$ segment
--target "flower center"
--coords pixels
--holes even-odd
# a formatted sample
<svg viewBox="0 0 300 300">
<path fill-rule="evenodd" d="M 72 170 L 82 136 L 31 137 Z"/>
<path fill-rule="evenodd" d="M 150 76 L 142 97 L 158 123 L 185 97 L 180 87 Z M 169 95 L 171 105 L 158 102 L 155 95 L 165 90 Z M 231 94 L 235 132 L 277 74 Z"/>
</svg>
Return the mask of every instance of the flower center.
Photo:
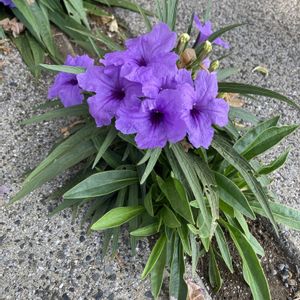
<svg viewBox="0 0 300 300">
<path fill-rule="evenodd" d="M 126 93 L 125 95 L 125 92 L 123 88 L 122 89 L 114 90 L 112 94 L 113 98 L 119 101 L 122 101 L 125 97 Z"/>
<path fill-rule="evenodd" d="M 194 117 L 194 119 L 198 118 L 200 111 L 198 107 L 197 108 L 196 104 L 194 104 L 192 110 L 191 108 L 190 113 L 193 119 Z"/>
<path fill-rule="evenodd" d="M 164 118 L 164 114 L 161 112 L 157 110 L 152 110 L 150 116 L 150 120 L 152 124 L 156 126 L 160 124 L 163 120 Z"/>
<path fill-rule="evenodd" d="M 68 82 L 68 84 L 73 85 L 73 86 L 78 85 L 78 82 L 76 78 L 72 78 L 74 79 L 70 79 Z"/>
<path fill-rule="evenodd" d="M 140 67 L 146 67 L 147 65 L 147 63 L 144 57 L 140 57 L 137 61 L 137 65 Z"/>
</svg>

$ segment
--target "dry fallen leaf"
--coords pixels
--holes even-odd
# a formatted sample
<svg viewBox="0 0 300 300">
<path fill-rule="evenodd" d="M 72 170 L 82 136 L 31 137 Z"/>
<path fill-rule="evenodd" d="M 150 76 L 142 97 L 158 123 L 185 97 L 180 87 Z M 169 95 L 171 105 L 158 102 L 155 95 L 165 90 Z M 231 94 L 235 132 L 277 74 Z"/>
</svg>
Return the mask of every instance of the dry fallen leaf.
<svg viewBox="0 0 300 300">
<path fill-rule="evenodd" d="M 269 74 L 269 70 L 264 66 L 259 66 L 255 67 L 252 71 L 253 72 L 258 72 L 264 76 L 267 77 Z"/>
<path fill-rule="evenodd" d="M 109 30 L 110 32 L 114 32 L 118 33 L 119 32 L 117 20 L 115 19 L 113 19 L 109 24 Z"/>
<path fill-rule="evenodd" d="M 240 96 L 239 94 L 233 93 L 225 93 L 225 96 L 223 98 L 227 101 L 230 106 L 235 107 L 240 107 L 244 106 L 245 102 Z"/>
<path fill-rule="evenodd" d="M 183 140 L 180 142 L 183 147 L 185 152 L 187 153 L 190 149 L 193 149 L 193 146 L 185 140 Z"/>
<path fill-rule="evenodd" d="M 0 25 L 3 29 L 3 30 L 7 32 L 11 32 L 15 38 L 16 37 L 20 34 L 20 33 L 24 31 L 25 29 L 24 25 L 22 23 L 18 22 L 16 18 L 14 18 L 10 20 L 9 18 L 6 18 L 0 21 Z"/>
<path fill-rule="evenodd" d="M 83 120 L 80 120 L 76 121 L 70 124 L 69 126 L 61 128 L 60 131 L 62 135 L 63 133 L 64 138 L 67 138 L 70 134 L 70 129 L 71 129 L 77 125 L 80 124 L 84 123 L 84 121 Z"/>
<path fill-rule="evenodd" d="M 190 279 L 186 281 L 188 288 L 188 300 L 205 300 L 205 295 L 203 289 L 199 286 L 193 282 Z"/>
<path fill-rule="evenodd" d="M 113 15 L 111 16 L 107 16 L 95 17 L 97 18 L 93 17 L 92 19 L 100 20 L 100 24 L 104 25 L 109 23 L 113 21 L 114 20 L 114 16 Z M 96 23 L 98 23 L 97 21 Z"/>
</svg>

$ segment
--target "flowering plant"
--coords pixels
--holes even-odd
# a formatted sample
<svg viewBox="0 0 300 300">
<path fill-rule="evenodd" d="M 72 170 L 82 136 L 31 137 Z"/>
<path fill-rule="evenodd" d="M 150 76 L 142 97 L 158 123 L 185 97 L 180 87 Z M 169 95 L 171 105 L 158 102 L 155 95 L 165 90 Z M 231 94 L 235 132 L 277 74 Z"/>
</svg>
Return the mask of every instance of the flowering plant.
<svg viewBox="0 0 300 300">
<path fill-rule="evenodd" d="M 12 201 L 16 201 L 67 169 L 81 162 L 82 169 L 73 181 L 54 195 L 65 198 L 55 211 L 70 207 L 76 209 L 85 204 L 90 205 L 84 219 L 91 218 L 90 230 L 105 231 L 105 246 L 113 239 L 112 253 L 115 253 L 121 225 L 128 224 L 133 252 L 139 239 L 153 235 L 157 238 L 142 275 L 142 279 L 151 274 L 151 284 L 153 296 L 158 297 L 163 282 L 165 269 L 169 270 L 170 295 L 176 299 L 186 299 L 187 289 L 184 279 L 185 265 L 185 256 L 191 256 L 194 272 L 202 252 L 209 254 L 209 281 L 217 292 L 223 283 L 217 264 L 221 259 L 232 273 L 234 268 L 227 240 L 232 240 L 242 260 L 244 277 L 252 292 L 254 299 L 270 299 L 270 291 L 258 257 L 264 255 L 264 251 L 248 228 L 247 220 L 260 215 L 267 217 L 277 232 L 278 222 L 299 230 L 300 213 L 276 202 L 267 189 L 269 182 L 267 175 L 283 165 L 288 155 L 287 151 L 266 166 L 257 157 L 278 143 L 286 136 L 296 130 L 297 126 L 277 126 L 279 116 L 262 122 L 244 109 L 230 107 L 226 99 L 226 93 L 252 94 L 272 97 L 298 107 L 294 102 L 278 93 L 262 88 L 244 84 L 221 82 L 232 72 L 219 69 L 219 60 L 211 61 L 209 57 L 214 44 L 226 48 L 230 46 L 219 36 L 238 25 L 228 26 L 216 32 L 212 31 L 210 22 L 201 23 L 197 17 L 193 18 L 199 32 L 195 42 L 190 45 L 191 25 L 186 33 L 179 36 L 174 32 L 176 1 L 165 1 L 162 9 L 158 4 L 159 23 L 153 26 L 144 15 L 150 32 L 126 41 L 125 49 L 107 53 L 97 62 L 86 55 L 67 58 L 64 66 L 52 65 L 42 65 L 46 68 L 59 72 L 48 94 L 49 99 L 60 98 L 46 105 L 57 109 L 25 121 L 26 124 L 60 117 L 79 116 L 83 119 L 70 129 L 70 135 L 59 143 L 25 180 L 23 187 Z M 249 125 L 243 135 L 237 126 L 236 119 Z"/>
</svg>

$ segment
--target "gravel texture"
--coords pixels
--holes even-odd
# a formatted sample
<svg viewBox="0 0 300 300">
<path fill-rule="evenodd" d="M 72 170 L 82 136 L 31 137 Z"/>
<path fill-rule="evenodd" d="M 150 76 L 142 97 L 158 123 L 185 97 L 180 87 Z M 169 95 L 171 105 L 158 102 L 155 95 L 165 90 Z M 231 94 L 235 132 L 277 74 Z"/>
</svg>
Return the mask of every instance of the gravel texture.
<svg viewBox="0 0 300 300">
<path fill-rule="evenodd" d="M 24 173 L 35 166 L 48 152 L 56 139 L 60 135 L 59 128 L 64 127 L 64 122 L 48 122 L 28 127 L 20 126 L 19 122 L 30 115 L 33 104 L 45 102 L 46 93 L 51 77 L 47 76 L 37 82 L 32 78 L 15 50 L 5 55 L 0 55 L 0 59 L 4 60 L 3 82 L 0 81 L 1 149 L 0 218 L 0 299 L 150 299 L 149 282 L 143 282 L 139 280 L 148 246 L 142 241 L 136 258 L 130 257 L 128 247 L 124 246 L 127 237 L 125 232 L 121 240 L 121 251 L 114 260 L 102 260 L 98 249 L 101 242 L 101 234 L 87 235 L 77 222 L 73 223 L 68 210 L 50 218 L 46 216 L 56 203 L 44 199 L 54 188 L 61 185 L 62 178 L 46 185 L 10 208 L 5 206 L 9 197 L 19 189 Z M 238 66 L 241 71 L 236 80 L 257 84 L 280 91 L 299 103 L 300 61 L 299 2 L 296 0 L 287 1 L 283 0 L 265 1 L 228 0 L 214 2 L 212 18 L 215 28 L 231 23 L 246 22 L 250 24 L 225 35 L 232 46 L 232 56 L 224 61 L 224 66 Z M 264 157 L 267 161 L 288 147 L 292 150 L 286 166 L 276 173 L 272 187 L 279 197 L 280 201 L 300 209 L 300 150 L 299 145 L 300 129 Z M 288 106 L 265 98 L 258 98 L 257 102 L 248 103 L 258 116 L 264 117 L 280 114 L 282 123 L 299 123 L 300 115 Z M 178 29 L 183 32 L 193 10 L 202 15 L 205 5 L 205 0 L 181 1 L 179 8 Z M 133 13 L 117 10 L 118 13 L 133 33 L 143 32 L 144 28 L 140 17 Z M 288 230 L 284 232 L 287 245 L 294 245 L 300 250 L 300 234 Z M 270 71 L 269 77 L 263 77 L 251 70 L 258 65 L 265 65 Z M 139 0 L 146 7 L 151 8 L 155 1 Z"/>
</svg>

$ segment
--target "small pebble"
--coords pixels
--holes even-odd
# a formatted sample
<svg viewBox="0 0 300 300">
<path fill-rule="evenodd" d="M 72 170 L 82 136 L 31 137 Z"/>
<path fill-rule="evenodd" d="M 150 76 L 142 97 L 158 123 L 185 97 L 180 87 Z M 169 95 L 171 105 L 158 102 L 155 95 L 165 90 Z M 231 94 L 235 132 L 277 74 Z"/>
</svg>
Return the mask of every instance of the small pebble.
<svg viewBox="0 0 300 300">
<path fill-rule="evenodd" d="M 296 280 L 294 279 L 288 279 L 288 284 L 291 286 L 296 286 L 297 284 Z"/>
</svg>

